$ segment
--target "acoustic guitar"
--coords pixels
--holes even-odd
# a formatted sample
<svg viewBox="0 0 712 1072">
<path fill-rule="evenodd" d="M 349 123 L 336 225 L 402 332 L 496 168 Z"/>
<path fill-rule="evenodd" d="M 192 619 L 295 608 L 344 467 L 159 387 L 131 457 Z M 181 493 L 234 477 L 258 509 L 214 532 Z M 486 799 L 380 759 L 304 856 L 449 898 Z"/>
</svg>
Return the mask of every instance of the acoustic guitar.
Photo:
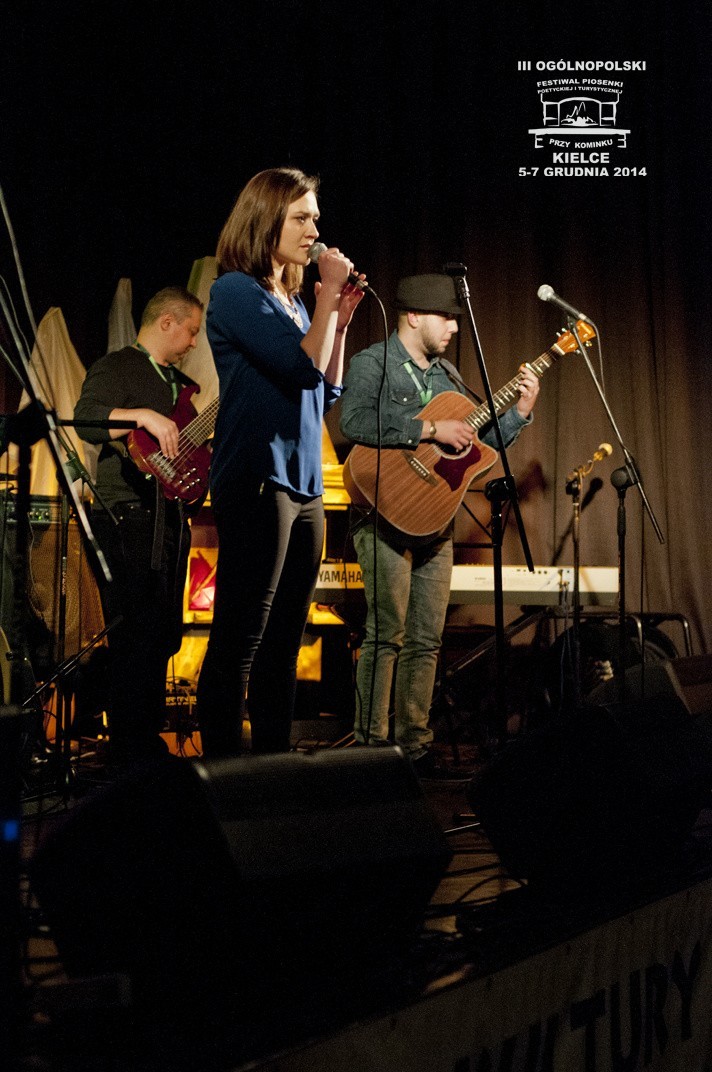
<svg viewBox="0 0 712 1072">
<path fill-rule="evenodd" d="M 404 534 L 421 537 L 437 534 L 452 520 L 470 484 L 494 465 L 498 457 L 497 450 L 479 441 L 478 434 L 491 420 L 491 412 L 486 402 L 476 406 L 465 396 L 455 391 L 446 391 L 435 396 L 417 416 L 426 423 L 458 418 L 468 424 L 475 434 L 470 446 L 458 452 L 431 441 L 420 443 L 416 449 L 389 448 L 379 451 L 373 447 L 357 444 L 350 451 L 343 468 L 344 485 L 354 503 L 365 508 L 376 506 L 376 489 L 378 483 L 378 513 L 392 526 Z M 578 349 L 578 342 L 571 331 L 561 334 L 554 345 L 527 365 L 540 379 L 560 356 Z M 520 372 L 492 397 L 497 416 L 517 402 Z M 575 327 L 583 344 L 589 344 L 595 333 L 589 323 L 580 320 Z"/>
</svg>

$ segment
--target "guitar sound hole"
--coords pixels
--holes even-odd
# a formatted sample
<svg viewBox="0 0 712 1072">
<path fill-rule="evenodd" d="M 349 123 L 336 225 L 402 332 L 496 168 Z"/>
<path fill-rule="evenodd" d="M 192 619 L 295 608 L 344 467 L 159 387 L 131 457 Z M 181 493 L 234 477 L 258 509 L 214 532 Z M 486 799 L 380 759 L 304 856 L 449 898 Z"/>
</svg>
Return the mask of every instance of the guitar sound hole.
<svg viewBox="0 0 712 1072">
<path fill-rule="evenodd" d="M 447 457 L 458 458 L 463 456 L 470 450 L 469 446 L 459 450 L 449 445 L 441 444 L 437 444 L 439 451 Z"/>
</svg>

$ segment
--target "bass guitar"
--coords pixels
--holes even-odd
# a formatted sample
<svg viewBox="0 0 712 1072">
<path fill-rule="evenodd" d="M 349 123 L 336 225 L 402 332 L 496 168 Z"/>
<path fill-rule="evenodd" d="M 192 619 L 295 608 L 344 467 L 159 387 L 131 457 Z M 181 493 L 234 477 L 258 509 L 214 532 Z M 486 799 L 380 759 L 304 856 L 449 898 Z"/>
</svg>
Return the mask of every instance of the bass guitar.
<svg viewBox="0 0 712 1072">
<path fill-rule="evenodd" d="M 179 428 L 179 450 L 175 458 L 169 458 L 161 451 L 157 440 L 142 428 L 129 431 L 127 444 L 130 457 L 141 471 L 153 475 L 159 480 L 168 499 L 180 499 L 188 503 L 194 503 L 207 492 L 211 455 L 207 442 L 214 430 L 220 398 L 215 399 L 198 415 L 191 400 L 194 393 L 201 389 L 196 385 L 189 385 L 181 390 L 171 417 Z"/>
<path fill-rule="evenodd" d="M 422 537 L 436 534 L 445 528 L 455 515 L 470 484 L 494 465 L 498 456 L 496 450 L 480 441 L 477 433 L 491 421 L 490 407 L 486 402 L 475 407 L 467 397 L 455 391 L 446 391 L 435 396 L 417 416 L 428 423 L 448 419 L 459 419 L 468 424 L 475 433 L 472 444 L 458 453 L 431 441 L 420 443 L 415 450 L 392 448 L 382 450 L 359 444 L 352 448 L 343 467 L 344 485 L 354 503 L 366 508 L 375 506 L 378 485 L 378 513 L 394 528 L 405 534 Z M 575 351 L 579 344 L 573 333 L 568 331 L 561 334 L 552 347 L 527 365 L 540 379 L 562 354 Z M 497 416 L 517 402 L 521 373 L 519 373 L 492 397 Z M 576 327 L 582 343 L 589 344 L 595 333 L 587 322 L 579 320 Z"/>
</svg>

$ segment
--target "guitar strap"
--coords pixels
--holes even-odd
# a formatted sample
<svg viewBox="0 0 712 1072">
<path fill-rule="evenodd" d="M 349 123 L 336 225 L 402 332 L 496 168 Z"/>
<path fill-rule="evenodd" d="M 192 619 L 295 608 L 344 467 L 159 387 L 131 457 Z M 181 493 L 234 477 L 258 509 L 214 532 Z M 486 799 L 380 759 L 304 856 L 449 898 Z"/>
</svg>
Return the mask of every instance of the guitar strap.
<svg viewBox="0 0 712 1072">
<path fill-rule="evenodd" d="M 155 571 L 160 570 L 162 562 L 162 555 L 165 532 L 165 515 L 166 501 L 159 481 L 154 478 L 156 493 L 156 501 L 154 521 L 154 527 L 151 560 L 151 569 Z"/>
<path fill-rule="evenodd" d="M 156 495 L 154 521 L 154 527 L 151 556 L 151 569 L 157 571 L 161 570 L 165 532 L 166 508 L 166 501 L 160 482 L 154 477 Z M 177 372 L 171 365 L 165 366 L 159 365 L 147 349 L 136 340 L 133 345 L 148 357 L 155 370 L 170 387 L 174 405 L 177 400 L 181 387 Z"/>
<path fill-rule="evenodd" d="M 440 363 L 449 378 L 456 383 L 462 386 L 465 390 L 478 404 L 482 404 L 483 400 L 463 379 L 458 369 L 448 359 L 440 358 Z"/>
</svg>

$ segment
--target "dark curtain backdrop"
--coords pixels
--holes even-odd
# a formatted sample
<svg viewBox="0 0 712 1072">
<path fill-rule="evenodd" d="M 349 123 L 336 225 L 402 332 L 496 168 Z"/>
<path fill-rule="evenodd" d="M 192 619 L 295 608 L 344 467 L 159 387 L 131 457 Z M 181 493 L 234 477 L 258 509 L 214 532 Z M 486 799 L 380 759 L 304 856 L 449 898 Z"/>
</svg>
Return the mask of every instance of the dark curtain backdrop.
<svg viewBox="0 0 712 1072">
<path fill-rule="evenodd" d="M 621 435 L 640 466 L 648 498 L 666 539 L 659 545 L 635 489 L 627 494 L 628 607 L 685 613 L 691 622 L 697 652 L 712 650 L 707 552 L 712 520 L 705 478 L 710 454 L 710 73 L 710 9 L 707 3 L 485 5 L 477 0 L 370 4 L 254 0 L 206 5 L 158 2 L 141 7 L 9 4 L 2 15 L 3 149 L 0 174 L 38 318 L 52 304 L 62 308 L 75 344 L 87 365 L 105 350 L 108 305 L 120 276 L 132 278 L 138 315 L 149 294 L 171 281 L 186 282 L 194 258 L 213 252 L 218 232 L 241 185 L 260 168 L 289 162 L 321 176 L 322 238 L 345 249 L 368 274 L 394 322 L 391 303 L 399 275 L 436 270 L 448 259 L 466 263 L 472 303 L 493 389 L 511 378 L 519 361 L 542 353 L 564 325 L 561 314 L 535 297 L 543 281 L 591 315 L 600 329 L 606 393 Z M 604 483 L 582 518 L 581 562 L 616 565 L 618 498 L 608 478 L 623 456 L 582 358 L 567 355 L 545 376 L 534 425 L 511 453 L 511 466 L 522 483 L 522 510 L 535 563 L 549 564 L 571 517 L 565 475 L 607 440 L 615 454 L 593 471 Z M 646 71 L 603 75 L 624 81 L 617 125 L 630 129 L 627 147 L 613 154 L 609 178 L 521 176 L 518 169 L 551 163 L 551 150 L 535 150 L 530 130 L 543 122 L 536 81 L 558 73 L 519 72 L 517 60 L 646 60 Z M 349 338 L 350 353 L 383 335 L 377 304 L 364 302 Z M 472 342 L 464 330 L 454 354 L 466 379 L 481 390 Z M 520 543 L 509 526 L 504 560 L 523 562 Z M 8 244 L 3 237 L 2 269 L 16 294 Z M 646 170 L 647 175 L 612 176 L 613 163 Z M 346 452 L 332 418 L 329 423 L 340 454 Z M 470 526 L 461 520 L 457 533 L 467 540 Z M 561 562 L 572 562 L 569 539 Z"/>
</svg>

